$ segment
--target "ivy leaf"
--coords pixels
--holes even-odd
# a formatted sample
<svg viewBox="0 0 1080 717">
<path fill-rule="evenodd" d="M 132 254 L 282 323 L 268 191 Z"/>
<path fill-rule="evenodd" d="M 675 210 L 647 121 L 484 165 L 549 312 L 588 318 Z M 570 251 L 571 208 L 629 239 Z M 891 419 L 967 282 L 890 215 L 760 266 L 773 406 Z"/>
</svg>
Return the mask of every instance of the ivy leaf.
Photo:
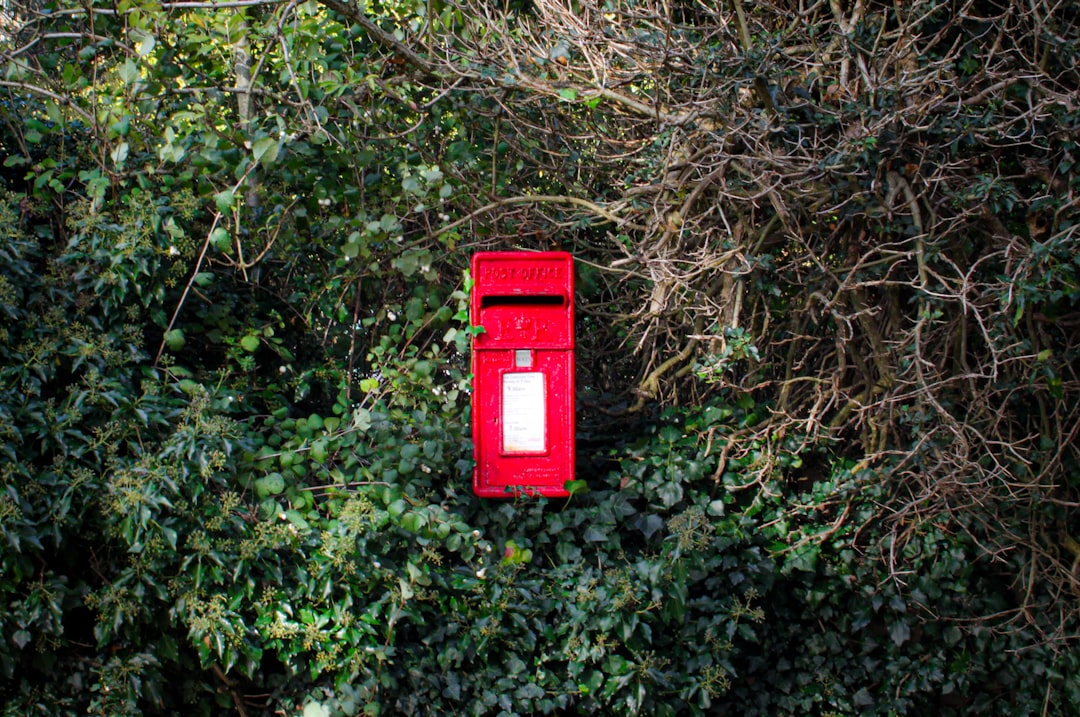
<svg viewBox="0 0 1080 717">
<path fill-rule="evenodd" d="M 581 480 L 570 480 L 565 482 L 564 489 L 571 495 L 576 495 L 586 493 L 589 489 L 587 481 Z"/>
<path fill-rule="evenodd" d="M 12 639 L 21 650 L 31 641 L 31 634 L 25 630 L 18 630 L 13 634 Z"/>
<path fill-rule="evenodd" d="M 222 252 L 228 251 L 231 247 L 232 243 L 231 237 L 227 229 L 223 227 L 216 227 L 211 234 L 210 240 L 215 249 Z"/>
<path fill-rule="evenodd" d="M 657 489 L 657 494 L 664 506 L 668 508 L 672 507 L 682 499 L 683 495 L 683 489 L 680 483 L 675 481 L 667 481 Z"/>
<path fill-rule="evenodd" d="M 602 530 L 595 526 L 589 526 L 586 530 L 582 538 L 587 542 L 603 542 L 607 540 L 607 534 Z"/>
<path fill-rule="evenodd" d="M 213 194 L 213 197 L 217 211 L 223 214 L 231 211 L 235 201 L 235 193 L 230 189 Z"/>
<path fill-rule="evenodd" d="M 659 515 L 651 514 L 639 518 L 636 522 L 636 526 L 644 535 L 646 539 L 650 538 L 659 530 L 663 527 L 664 521 Z"/>
<path fill-rule="evenodd" d="M 669 443 L 674 443 L 682 437 L 682 432 L 676 427 L 668 425 L 663 427 L 659 432 L 659 438 L 663 441 Z"/>
<path fill-rule="evenodd" d="M 901 620 L 894 623 L 889 627 L 889 635 L 895 645 L 900 646 L 904 644 L 910 637 L 910 629 L 907 623 Z"/>
</svg>

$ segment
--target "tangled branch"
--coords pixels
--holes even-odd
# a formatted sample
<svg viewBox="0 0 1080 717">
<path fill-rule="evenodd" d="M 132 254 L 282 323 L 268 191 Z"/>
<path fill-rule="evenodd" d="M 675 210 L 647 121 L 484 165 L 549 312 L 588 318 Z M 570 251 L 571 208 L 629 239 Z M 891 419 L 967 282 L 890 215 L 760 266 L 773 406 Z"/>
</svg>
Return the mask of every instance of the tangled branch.
<svg viewBox="0 0 1080 717">
<path fill-rule="evenodd" d="M 898 535 L 940 519 L 969 530 L 993 555 L 1025 550 L 1035 580 L 1050 581 L 1064 597 L 1076 585 L 1067 548 L 1080 528 L 1076 521 L 1080 381 L 1076 374 L 1080 302 L 1074 262 L 1080 182 L 1073 168 L 1080 116 L 1071 88 L 1080 86 L 1075 57 L 1080 45 L 1075 12 L 1047 2 L 882 3 L 829 1 L 744 4 L 574 3 L 540 0 L 513 18 L 481 2 L 455 5 L 480 28 L 454 54 L 432 42 L 425 54 L 441 58 L 437 71 L 465 82 L 490 98 L 491 115 L 517 156 L 530 156 L 535 179 L 554 182 L 589 202 L 574 203 L 598 231 L 577 235 L 592 257 L 605 251 L 614 273 L 587 312 L 618 319 L 629 331 L 592 346 L 598 355 L 620 357 L 611 382 L 633 376 L 631 410 L 701 390 L 751 392 L 772 403 L 772 419 L 763 431 L 858 447 L 862 465 L 888 469 L 902 499 L 891 517 Z M 496 225 L 493 242 L 520 240 L 523 222 L 545 223 L 548 234 L 580 223 L 528 213 Z M 993 518 L 976 526 L 963 510 L 972 504 Z"/>
</svg>

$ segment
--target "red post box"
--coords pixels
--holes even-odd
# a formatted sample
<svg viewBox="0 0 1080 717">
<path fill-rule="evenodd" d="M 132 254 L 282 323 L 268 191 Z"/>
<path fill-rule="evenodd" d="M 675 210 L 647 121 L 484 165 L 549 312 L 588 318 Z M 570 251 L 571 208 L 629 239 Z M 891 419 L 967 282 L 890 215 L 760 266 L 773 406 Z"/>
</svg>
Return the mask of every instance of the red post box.
<svg viewBox="0 0 1080 717">
<path fill-rule="evenodd" d="M 574 479 L 575 464 L 573 259 L 566 252 L 480 252 L 472 258 L 471 323 L 485 330 L 475 336 L 472 348 L 473 391 L 472 396 L 472 421 L 475 463 L 474 492 L 480 497 L 511 497 L 520 493 L 553 497 L 566 496 L 565 483 Z"/>
</svg>

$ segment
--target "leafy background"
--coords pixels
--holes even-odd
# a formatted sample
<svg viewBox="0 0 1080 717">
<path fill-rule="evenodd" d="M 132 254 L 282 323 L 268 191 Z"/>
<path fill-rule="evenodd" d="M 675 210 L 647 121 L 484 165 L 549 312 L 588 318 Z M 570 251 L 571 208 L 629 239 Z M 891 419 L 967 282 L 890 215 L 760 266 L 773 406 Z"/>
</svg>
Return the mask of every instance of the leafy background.
<svg viewBox="0 0 1080 717">
<path fill-rule="evenodd" d="M 535 3 L 147 2 L 7 4 L 0 18 L 0 234 L 0 598 L 0 692 L 6 715 L 353 714 L 1069 715 L 1080 701 L 1076 641 L 1080 575 L 1077 382 L 1077 19 L 1073 6 L 996 1 L 884 3 Z M 470 492 L 467 259 L 477 249 L 569 249 L 577 259 L 579 477 L 570 500 L 479 501 Z"/>
</svg>

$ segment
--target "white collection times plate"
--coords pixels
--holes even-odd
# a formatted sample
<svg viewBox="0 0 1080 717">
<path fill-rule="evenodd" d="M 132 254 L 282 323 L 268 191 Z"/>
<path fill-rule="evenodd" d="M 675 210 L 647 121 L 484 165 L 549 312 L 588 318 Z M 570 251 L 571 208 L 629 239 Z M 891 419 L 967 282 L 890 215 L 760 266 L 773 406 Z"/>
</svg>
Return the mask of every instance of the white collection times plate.
<svg viewBox="0 0 1080 717">
<path fill-rule="evenodd" d="M 504 453 L 543 453 L 546 449 L 546 400 L 544 374 L 540 372 L 509 372 L 502 375 L 502 447 Z"/>
</svg>

